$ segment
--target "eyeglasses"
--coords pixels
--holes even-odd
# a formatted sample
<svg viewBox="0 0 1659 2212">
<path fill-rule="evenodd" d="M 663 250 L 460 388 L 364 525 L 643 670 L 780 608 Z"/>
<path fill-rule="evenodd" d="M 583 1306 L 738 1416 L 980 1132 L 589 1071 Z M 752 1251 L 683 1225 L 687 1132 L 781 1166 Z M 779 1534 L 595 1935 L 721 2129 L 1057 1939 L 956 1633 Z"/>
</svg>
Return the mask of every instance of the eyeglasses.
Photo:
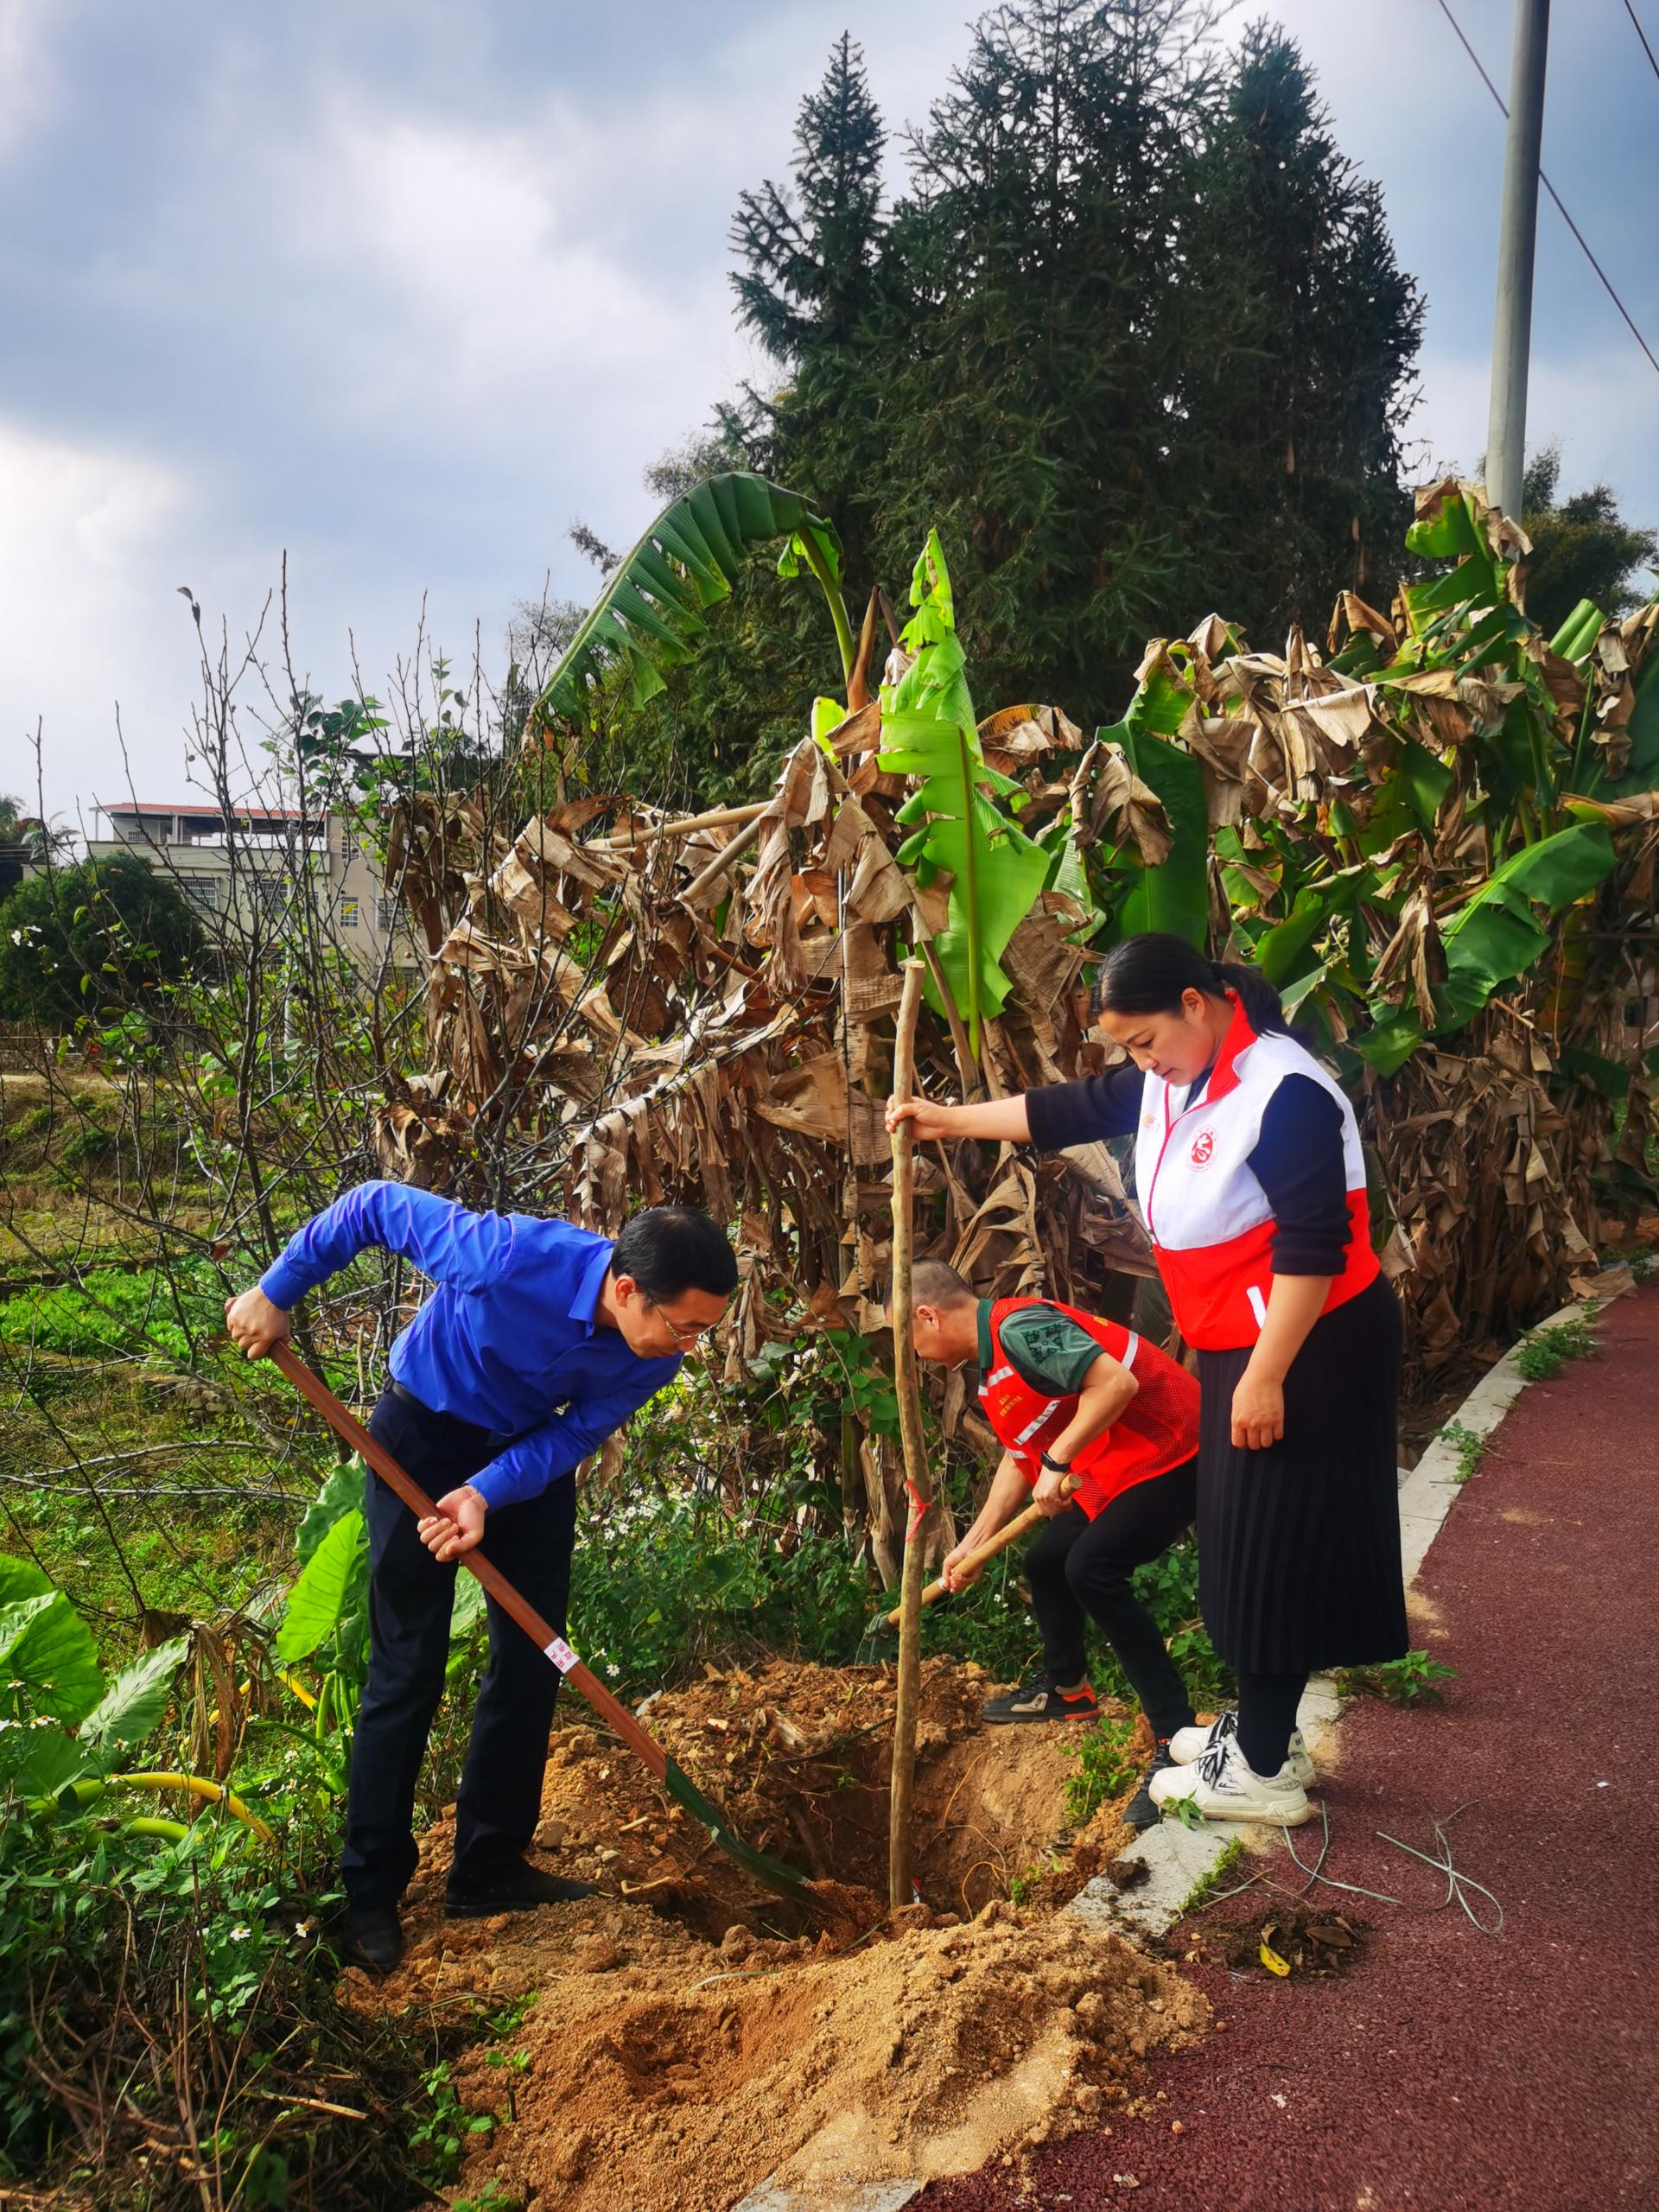
<svg viewBox="0 0 1659 2212">
<path fill-rule="evenodd" d="M 711 1323 L 688 1325 L 677 1324 L 658 1306 L 653 1306 L 664 1325 L 668 1331 L 677 1344 L 689 1348 L 696 1347 L 715 1325 Z"/>
</svg>

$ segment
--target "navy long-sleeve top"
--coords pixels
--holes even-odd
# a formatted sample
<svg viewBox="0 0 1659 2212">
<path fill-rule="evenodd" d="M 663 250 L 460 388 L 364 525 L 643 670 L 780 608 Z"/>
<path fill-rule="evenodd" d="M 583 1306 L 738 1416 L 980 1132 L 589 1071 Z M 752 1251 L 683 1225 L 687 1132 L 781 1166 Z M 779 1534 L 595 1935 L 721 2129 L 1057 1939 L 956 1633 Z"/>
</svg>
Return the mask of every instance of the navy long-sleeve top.
<svg viewBox="0 0 1659 2212">
<path fill-rule="evenodd" d="M 612 1241 L 558 1220 L 472 1211 L 448 1199 L 395 1182 L 377 1180 L 349 1192 L 297 1231 L 260 1283 L 267 1297 L 285 1310 L 371 1244 L 400 1255 L 433 1281 L 435 1289 L 391 1348 L 392 1377 L 429 1407 L 500 1437 L 504 1448 L 471 1480 L 492 1509 L 534 1497 L 594 1452 L 610 1433 L 678 1374 L 679 1357 L 645 1357 L 632 1352 L 618 1330 L 595 1323 L 598 1300 L 613 1251 Z"/>
<path fill-rule="evenodd" d="M 1248 1160 L 1274 1214 L 1273 1270 L 1280 1275 L 1334 1275 L 1342 1273 L 1351 1231 L 1344 1169 L 1342 1116 L 1337 1103 L 1320 1085 L 1305 1076 L 1289 1075 L 1277 1086 L 1264 1111 L 1258 1141 Z M 1033 1143 L 1046 1150 L 1130 1135 L 1137 1130 L 1144 1076 L 1132 1063 L 1082 1080 L 1035 1090 L 1025 1094 Z M 1198 1095 L 1207 1077 L 1199 1077 L 1188 1093 L 1189 1103 Z"/>
</svg>

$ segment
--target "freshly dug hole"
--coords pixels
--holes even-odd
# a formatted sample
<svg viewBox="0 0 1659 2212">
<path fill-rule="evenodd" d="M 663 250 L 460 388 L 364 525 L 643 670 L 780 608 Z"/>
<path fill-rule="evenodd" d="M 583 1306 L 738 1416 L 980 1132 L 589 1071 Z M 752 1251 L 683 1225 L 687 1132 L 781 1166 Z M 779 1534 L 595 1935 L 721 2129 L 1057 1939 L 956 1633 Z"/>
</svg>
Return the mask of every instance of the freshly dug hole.
<svg viewBox="0 0 1659 2212">
<path fill-rule="evenodd" d="M 1065 1728 L 982 1726 L 978 1713 L 990 1686 L 980 1670 L 937 1661 L 925 1669 L 918 1783 L 919 1904 L 886 1915 L 887 1758 L 893 1695 L 891 1674 L 780 1664 L 717 1676 L 652 1701 L 647 1724 L 750 1840 L 817 1877 L 825 1910 L 814 1923 L 754 1886 L 617 1746 L 580 1718 L 556 1732 L 544 1788 L 541 1863 L 621 1894 L 481 1923 L 443 1923 L 440 1896 L 451 1841 L 447 1817 L 429 1834 L 408 1905 L 411 1950 L 400 1973 L 380 1985 L 352 1976 L 360 2002 L 443 2010 L 535 1993 L 536 2001 L 496 2056 L 528 2053 L 522 2072 L 474 2050 L 455 2069 L 463 2101 L 499 2119 L 460 2178 L 463 2193 L 495 2177 L 539 2209 L 721 2212 L 776 2168 L 798 2181 L 969 2171 L 997 2149 L 1089 2123 L 1126 2096 L 1125 2078 L 1151 2047 L 1195 2033 L 1207 2010 L 1197 1991 L 1116 1938 L 1052 1914 L 1122 1839 L 1116 1808 L 1108 1807 L 1081 1838 L 1067 1833 Z M 1005 1903 L 1009 1881 L 1023 1874 L 1027 1910 Z"/>
</svg>

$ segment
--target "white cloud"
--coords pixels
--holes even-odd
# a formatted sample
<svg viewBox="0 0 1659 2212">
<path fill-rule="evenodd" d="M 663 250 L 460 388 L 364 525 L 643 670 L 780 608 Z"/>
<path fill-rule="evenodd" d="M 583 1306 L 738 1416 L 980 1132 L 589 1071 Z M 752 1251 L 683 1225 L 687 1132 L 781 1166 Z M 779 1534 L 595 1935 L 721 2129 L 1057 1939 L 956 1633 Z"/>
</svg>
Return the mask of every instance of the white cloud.
<svg viewBox="0 0 1659 2212">
<path fill-rule="evenodd" d="M 116 702 L 143 702 L 145 721 L 137 735 L 149 758 L 156 736 L 147 718 L 155 701 L 171 697 L 181 719 L 192 687 L 194 652 L 181 602 L 173 596 L 177 539 L 193 525 L 196 504 L 187 481 L 142 455 L 48 438 L 0 420 L 0 479 L 7 485 L 7 526 L 0 537 L 0 604 L 6 607 L 5 726 L 0 732 L 0 784 L 33 798 L 34 767 L 26 741 L 38 720 L 43 733 L 49 802 L 57 807 L 123 788 L 115 722 Z"/>
<path fill-rule="evenodd" d="M 0 0 L 0 157 L 21 144 L 29 130 L 43 123 L 53 104 L 54 83 L 46 53 L 47 7 L 43 0 Z"/>
</svg>

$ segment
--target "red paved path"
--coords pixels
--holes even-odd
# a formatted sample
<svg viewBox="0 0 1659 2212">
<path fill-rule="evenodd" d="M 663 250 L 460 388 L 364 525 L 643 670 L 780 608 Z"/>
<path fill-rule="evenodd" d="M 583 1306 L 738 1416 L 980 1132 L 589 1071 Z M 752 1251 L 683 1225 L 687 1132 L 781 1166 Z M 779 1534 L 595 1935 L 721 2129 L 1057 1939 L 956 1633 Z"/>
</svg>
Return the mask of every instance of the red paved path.
<svg viewBox="0 0 1659 2212">
<path fill-rule="evenodd" d="M 1587 2212 L 1659 2208 L 1659 1288 L 1610 1306 L 1598 1325 L 1604 1355 L 1527 1388 L 1433 1547 L 1419 1584 L 1438 1610 L 1438 1634 L 1419 1615 L 1413 1639 L 1459 1670 L 1443 1711 L 1401 1712 L 1365 1699 L 1343 1721 L 1341 1771 L 1328 1785 L 1332 1873 L 1412 1902 L 1394 1909 L 1320 1888 L 1314 1897 L 1373 1922 L 1370 1955 L 1342 1982 L 1193 1971 L 1227 2030 L 1152 2070 L 1159 2117 L 1075 2139 L 1034 2158 L 1025 2203 L 1156 2212 Z M 1501 1936 L 1478 1935 L 1455 1905 L 1429 1913 L 1445 1879 L 1373 1839 L 1377 1827 L 1431 1849 L 1430 1819 L 1468 1802 L 1450 1832 L 1456 1863 L 1494 1890 L 1507 1916 Z M 925 2191 L 925 2212 L 1008 2212 L 1018 2187 L 995 2171 Z M 1302 1829 L 1297 1848 L 1311 1865 L 1320 1832 Z M 1269 1870 L 1295 1881 L 1278 1839 Z"/>
</svg>

